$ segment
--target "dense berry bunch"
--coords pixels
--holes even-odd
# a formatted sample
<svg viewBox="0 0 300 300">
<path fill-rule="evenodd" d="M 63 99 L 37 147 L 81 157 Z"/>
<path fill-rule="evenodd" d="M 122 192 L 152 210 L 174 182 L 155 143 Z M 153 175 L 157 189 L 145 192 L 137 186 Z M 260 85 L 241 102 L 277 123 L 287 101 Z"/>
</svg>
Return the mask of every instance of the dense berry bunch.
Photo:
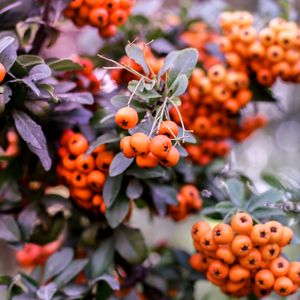
<svg viewBox="0 0 300 300">
<path fill-rule="evenodd" d="M 132 8 L 136 0 L 72 0 L 69 5 L 64 12 L 65 16 L 73 20 L 77 27 L 81 27 L 86 25 L 90 25 L 99 29 L 99 34 L 104 38 L 109 38 L 115 35 L 117 30 L 117 26 L 121 26 L 127 21 L 128 17 L 131 13 Z"/>
<path fill-rule="evenodd" d="M 16 132 L 12 130 L 9 130 L 6 134 L 4 143 L 2 144 L 5 144 L 5 148 L 2 148 L 0 145 L 0 156 L 4 158 L 6 158 L 13 157 L 18 155 L 20 150 L 19 149 L 19 138 Z M 0 170 L 8 165 L 8 162 L 6 161 L 1 161 L 0 164 Z"/>
<path fill-rule="evenodd" d="M 136 158 L 136 164 L 141 168 L 153 168 L 160 164 L 167 167 L 172 167 L 176 165 L 180 158 L 179 151 L 172 144 L 172 139 L 177 137 L 179 131 L 178 127 L 174 122 L 166 120 L 161 122 L 157 135 L 153 137 L 153 138 L 142 132 L 136 132 L 130 136 L 122 137 L 120 144 L 120 148 L 125 157 L 130 158 Z M 118 110 L 115 116 L 116 123 L 122 128 L 126 130 L 134 128 L 138 123 L 138 114 L 135 109 L 128 106 Z"/>
<path fill-rule="evenodd" d="M 254 225 L 252 217 L 246 213 L 238 213 L 232 217 L 231 225 L 222 223 L 217 225 L 212 229 L 208 223 L 201 221 L 195 223 L 192 229 L 192 237 L 194 241 L 194 245 L 198 252 L 192 255 L 190 259 L 190 263 L 192 267 L 200 272 L 204 272 L 208 280 L 220 287 L 224 293 L 237 297 L 244 297 L 254 292 L 259 298 L 269 295 L 274 290 L 279 296 L 287 296 L 297 291 L 300 280 L 300 262 L 289 262 L 281 253 L 283 248 L 290 243 L 293 237 L 293 231 L 288 227 L 282 226 L 278 221 L 269 221 L 263 224 L 258 224 Z"/>
<path fill-rule="evenodd" d="M 58 76 L 59 79 L 64 80 L 71 81 L 75 83 L 76 85 L 76 90 L 80 92 L 87 92 L 96 93 L 99 91 L 100 87 L 100 80 L 95 76 L 94 72 L 94 68 L 95 68 L 93 63 L 90 59 L 77 56 L 72 56 L 71 58 L 74 62 L 79 64 L 82 66 L 82 70 L 73 71 L 65 72 L 60 76 Z"/>
<path fill-rule="evenodd" d="M 214 55 L 210 53 L 207 48 L 211 45 L 218 43 L 219 37 L 213 30 L 208 27 L 208 25 L 202 22 L 197 22 L 191 24 L 188 28 L 188 30 L 182 33 L 180 37 L 182 41 L 186 43 L 189 46 L 194 48 L 198 50 L 199 56 L 199 60 L 203 65 L 204 68 L 207 69 L 215 64 L 220 63 L 220 60 Z"/>
<path fill-rule="evenodd" d="M 182 104 L 179 108 L 184 123 L 187 129 L 193 130 L 193 132 L 201 141 L 199 145 L 190 145 L 186 148 L 189 153 L 192 160 L 202 165 L 209 164 L 214 157 L 221 157 L 227 154 L 230 149 L 229 139 L 241 141 L 252 133 L 256 129 L 265 124 L 263 117 L 255 116 L 248 119 L 241 120 L 241 110 L 248 104 L 252 97 L 252 93 L 248 87 L 249 83 L 248 74 L 242 71 L 227 69 L 221 64 L 216 64 L 208 69 L 206 73 L 200 69 L 195 69 L 190 80 L 187 94 L 182 97 Z M 179 124 L 180 120 L 176 110 L 172 109 L 170 113 L 173 120 Z"/>
<path fill-rule="evenodd" d="M 89 145 L 87 140 L 82 134 L 76 133 L 70 130 L 64 131 L 64 133 L 60 141 L 60 148 L 57 150 L 61 160 L 57 167 L 57 174 L 61 181 L 70 188 L 70 196 L 78 205 L 86 209 L 91 209 L 97 213 L 101 212 L 103 215 L 105 212 L 105 204 L 102 195 L 102 189 L 106 179 L 110 164 L 114 157 L 114 153 L 110 151 L 106 151 L 105 145 L 101 145 L 94 150 L 90 156 L 85 153 L 88 149 Z"/>
<path fill-rule="evenodd" d="M 16 253 L 16 257 L 17 261 L 21 266 L 26 268 L 29 267 L 35 267 L 35 266 L 44 264 L 48 258 L 50 256 L 59 249 L 61 245 L 61 240 L 57 240 L 42 246 L 32 243 L 26 243 L 22 249 L 17 251 Z"/>
<path fill-rule="evenodd" d="M 163 59 L 159 58 L 156 57 L 148 46 L 143 44 L 137 44 L 143 51 L 145 59 L 152 73 L 148 76 L 151 78 L 153 77 L 153 74 L 157 74 L 162 66 L 164 61 Z M 126 84 L 132 80 L 138 80 L 140 76 L 137 76 L 131 72 L 128 71 L 124 69 L 116 69 L 112 70 L 111 75 L 112 79 L 113 79 L 119 84 Z M 123 56 L 120 60 L 119 63 L 123 65 L 125 65 L 142 74 L 144 73 L 142 67 L 132 59 L 127 56 Z"/>
<path fill-rule="evenodd" d="M 168 208 L 168 213 L 172 218 L 173 220 L 178 221 L 185 219 L 190 213 L 197 212 L 201 210 L 202 206 L 202 200 L 196 187 L 192 185 L 185 185 L 183 186 L 182 186 L 177 196 L 178 204 L 179 205 L 169 205 Z"/>
<path fill-rule="evenodd" d="M 258 32 L 253 26 L 253 18 L 251 14 L 247 12 L 226 12 L 221 14 L 220 19 L 220 23 L 224 36 L 221 40 L 220 44 L 221 50 L 225 53 L 226 61 L 233 69 L 249 69 L 256 73 L 257 81 L 261 84 L 267 86 L 271 86 L 279 76 L 283 81 L 295 82 L 300 82 L 300 65 L 299 61 L 300 55 L 300 30 L 297 24 L 293 22 L 289 22 L 279 18 L 274 19 L 269 22 L 268 26 Z"/>
</svg>

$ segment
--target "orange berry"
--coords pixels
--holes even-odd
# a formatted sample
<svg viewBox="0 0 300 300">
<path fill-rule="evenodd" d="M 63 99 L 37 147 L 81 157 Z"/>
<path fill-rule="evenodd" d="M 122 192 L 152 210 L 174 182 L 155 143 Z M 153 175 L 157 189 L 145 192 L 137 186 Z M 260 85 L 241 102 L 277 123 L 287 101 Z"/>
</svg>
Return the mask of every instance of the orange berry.
<svg viewBox="0 0 300 300">
<path fill-rule="evenodd" d="M 150 141 L 149 146 L 150 152 L 154 155 L 161 159 L 166 157 L 172 148 L 172 143 L 170 139 L 164 135 L 157 135 Z"/>
<path fill-rule="evenodd" d="M 145 155 L 138 155 L 136 158 L 136 164 L 141 168 L 153 168 L 157 166 L 158 164 L 158 158 L 155 156 L 150 152 L 151 153 L 149 153 Z"/>
<path fill-rule="evenodd" d="M 88 143 L 86 139 L 83 135 L 74 133 L 69 139 L 68 142 L 68 148 L 71 154 L 75 155 L 79 155 L 85 153 L 87 150 L 89 146 L 88 147 Z"/>
<path fill-rule="evenodd" d="M 194 253 L 196 254 L 192 254 L 189 260 L 189 264 L 190 264 L 192 268 L 200 272 L 206 271 L 207 270 L 209 265 L 208 262 L 207 258 L 202 254 L 200 253 Z"/>
<path fill-rule="evenodd" d="M 280 277 L 275 280 L 274 287 L 273 287 L 275 292 L 279 295 L 282 296 L 287 296 L 291 294 L 294 288 L 293 282 L 287 277 L 283 276 L 281 277 Z"/>
<path fill-rule="evenodd" d="M 126 11 L 122 9 L 117 9 L 111 13 L 110 18 L 109 17 L 110 22 L 117 26 L 121 26 L 122 25 L 127 21 L 128 15 Z"/>
<path fill-rule="evenodd" d="M 270 86 L 274 83 L 275 79 L 270 70 L 266 68 L 261 68 L 257 73 L 257 81 L 261 84 L 265 86 Z"/>
<path fill-rule="evenodd" d="M 253 247 L 252 241 L 251 240 L 248 236 L 244 235 L 238 235 L 234 237 L 234 238 L 231 245 L 231 249 L 234 254 L 238 256 L 244 256 L 250 253 Z"/>
<path fill-rule="evenodd" d="M 6 74 L 6 70 L 3 64 L 1 62 L 0 65 L 0 84 L 4 79 Z"/>
<path fill-rule="evenodd" d="M 115 120 L 118 126 L 119 126 L 124 129 L 129 129 L 133 128 L 137 125 L 138 121 L 138 114 L 135 109 L 134 109 L 130 107 L 124 107 L 120 109 L 119 109 L 115 116 Z"/>
<path fill-rule="evenodd" d="M 146 134 L 141 132 L 137 132 L 132 135 L 130 141 L 130 145 L 135 153 L 139 155 L 146 155 L 148 154 L 150 150 L 149 149 L 150 139 Z"/>
<path fill-rule="evenodd" d="M 198 222 L 194 224 L 191 231 L 193 240 L 200 242 L 201 237 L 205 235 L 204 234 L 210 231 L 211 229 L 210 225 L 207 222 L 203 221 L 198 221 Z"/>
<path fill-rule="evenodd" d="M 89 20 L 91 24 L 97 27 L 99 27 L 101 28 L 106 26 L 108 22 L 108 15 L 107 11 L 103 8 L 99 7 L 94 7 L 96 8 L 91 9 L 89 13 Z"/>
<path fill-rule="evenodd" d="M 103 172 L 107 172 L 109 169 L 111 163 L 114 157 L 114 153 L 110 151 L 106 151 L 104 152 L 99 154 L 96 159 L 95 163 L 98 169 Z"/>
<path fill-rule="evenodd" d="M 242 282 L 250 278 L 250 271 L 244 268 L 237 264 L 236 264 L 232 266 L 229 271 L 229 279 L 234 282 Z"/>
<path fill-rule="evenodd" d="M 251 43 L 256 39 L 257 33 L 255 28 L 250 26 L 248 27 L 242 28 L 239 33 L 239 37 L 242 42 L 247 44 Z"/>
<path fill-rule="evenodd" d="M 84 0 L 85 4 L 91 7 L 91 8 L 101 6 L 103 5 L 104 0 Z"/>
<path fill-rule="evenodd" d="M 273 45 L 275 43 L 276 37 L 274 30 L 273 30 L 270 28 L 263 28 L 259 33 L 259 39 L 262 44 L 267 47 Z"/>
<path fill-rule="evenodd" d="M 88 174 L 87 181 L 88 185 L 90 186 L 92 190 L 97 191 L 101 191 L 105 182 L 106 178 L 105 174 L 100 171 L 96 170 L 94 170 Z"/>
<path fill-rule="evenodd" d="M 178 136 L 179 131 L 178 127 L 176 123 L 172 121 L 167 120 L 162 122 L 159 128 L 158 134 L 161 135 L 166 135 L 169 139 L 174 138 Z"/>
<path fill-rule="evenodd" d="M 270 289 L 273 287 L 275 280 L 275 278 L 273 274 L 270 270 L 266 269 L 261 269 L 263 270 L 258 271 L 255 276 L 255 283 L 259 288 L 266 289 Z"/>
<path fill-rule="evenodd" d="M 104 0 L 104 3 L 103 4 L 106 9 L 110 12 L 116 10 L 119 6 L 119 4 L 120 0 Z"/>
<path fill-rule="evenodd" d="M 65 155 L 62 159 L 62 166 L 66 169 L 70 171 L 74 171 L 76 167 L 76 156 L 75 156 L 71 154 L 67 155 Z"/>
<path fill-rule="evenodd" d="M 210 264 L 208 268 L 208 273 L 210 273 L 214 278 L 218 279 L 218 280 L 227 278 L 227 277 L 229 273 L 229 267 L 221 262 L 216 260 L 211 263 Z"/>
<path fill-rule="evenodd" d="M 213 236 L 212 231 L 209 231 L 205 233 L 204 234 L 200 239 L 201 246 L 204 250 L 215 251 L 218 247 L 218 246 L 215 242 Z"/>
<path fill-rule="evenodd" d="M 282 237 L 280 241 L 278 243 L 279 246 L 283 247 L 287 245 L 292 241 L 293 237 L 293 231 L 288 227 L 284 226 L 283 228 L 283 232 Z"/>
<path fill-rule="evenodd" d="M 272 261 L 270 265 L 270 269 L 273 274 L 275 277 L 279 277 L 287 275 L 287 274 L 289 270 L 289 263 L 283 256 L 279 256 Z"/>
<path fill-rule="evenodd" d="M 77 9 L 78 8 L 83 4 L 83 0 L 71 0 L 68 7 L 73 9 Z"/>
<path fill-rule="evenodd" d="M 79 188 L 85 188 L 87 185 L 87 177 L 86 175 L 81 173 L 77 171 L 76 171 L 72 173 L 71 183 L 74 187 Z"/>
<path fill-rule="evenodd" d="M 120 142 L 120 148 L 123 153 L 125 157 L 130 158 L 132 158 L 136 156 L 136 154 L 133 150 L 130 144 L 131 138 L 131 136 L 125 136 L 127 137 L 123 137 Z"/>
<path fill-rule="evenodd" d="M 279 222 L 275 221 L 270 221 L 265 223 L 265 225 L 268 227 L 271 234 L 270 243 L 276 243 L 280 241 L 283 235 L 283 227 Z"/>
<path fill-rule="evenodd" d="M 234 232 L 231 226 L 227 224 L 219 224 L 215 226 L 212 232 L 213 234 L 214 241 L 218 244 L 226 244 L 232 242 L 234 238 Z"/>
<path fill-rule="evenodd" d="M 117 29 L 117 27 L 113 24 L 111 24 L 103 28 L 99 28 L 99 32 L 100 36 L 102 36 L 104 38 L 110 38 L 116 35 Z"/>
<path fill-rule="evenodd" d="M 277 45 L 274 45 L 267 48 L 266 56 L 269 61 L 273 62 L 277 62 L 281 61 L 284 57 L 284 53 L 283 48 Z"/>
<path fill-rule="evenodd" d="M 296 261 L 290 263 L 290 269 L 289 267 L 288 277 L 296 284 L 300 284 L 300 262 Z"/>
<path fill-rule="evenodd" d="M 220 83 L 224 81 L 226 77 L 226 70 L 224 66 L 219 64 L 212 66 L 208 71 L 208 77 L 212 82 L 216 83 Z"/>
<path fill-rule="evenodd" d="M 85 202 L 90 200 L 92 196 L 92 191 L 90 189 L 84 188 L 76 188 L 74 187 L 70 189 L 70 193 L 71 197 L 72 197 L 76 200 Z"/>
<path fill-rule="evenodd" d="M 251 216 L 249 214 L 245 213 L 238 213 L 233 216 L 231 221 L 231 225 L 234 231 L 235 231 L 239 234 L 250 234 L 251 231 L 253 226 L 253 220 Z"/>
<path fill-rule="evenodd" d="M 161 159 L 160 162 L 163 166 L 170 167 L 171 167 L 175 166 L 178 162 L 180 158 L 180 154 L 176 147 L 172 147 L 171 149 L 165 158 Z"/>
<path fill-rule="evenodd" d="M 262 255 L 261 254 L 257 249 L 253 249 L 250 253 L 245 256 L 241 257 L 239 260 L 240 265 L 245 268 L 249 270 L 251 270 L 259 268 L 261 264 L 262 259 Z"/>
<path fill-rule="evenodd" d="M 85 154 L 82 154 L 78 156 L 76 160 L 76 169 L 81 172 L 84 173 L 89 173 L 95 168 L 95 164 L 93 156 L 91 155 L 86 156 Z"/>
<path fill-rule="evenodd" d="M 268 243 L 270 241 L 271 235 L 270 231 L 267 225 L 263 224 L 257 224 L 252 228 L 250 236 L 254 244 L 259 245 L 264 245 Z"/>
<path fill-rule="evenodd" d="M 229 246 L 227 245 L 222 245 L 217 249 L 216 254 L 217 258 L 221 260 L 224 263 L 229 265 L 235 262 L 235 256 L 232 252 Z"/>
<path fill-rule="evenodd" d="M 263 259 L 266 260 L 272 260 L 279 256 L 280 252 L 280 246 L 279 248 L 278 244 L 268 244 L 261 247 L 260 246 L 260 251 Z"/>
</svg>

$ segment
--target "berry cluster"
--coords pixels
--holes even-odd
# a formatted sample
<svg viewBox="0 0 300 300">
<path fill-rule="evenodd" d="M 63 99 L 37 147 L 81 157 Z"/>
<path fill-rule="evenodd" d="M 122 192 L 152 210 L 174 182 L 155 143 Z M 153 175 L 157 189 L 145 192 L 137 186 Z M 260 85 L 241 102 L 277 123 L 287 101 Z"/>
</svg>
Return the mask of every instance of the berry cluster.
<svg viewBox="0 0 300 300">
<path fill-rule="evenodd" d="M 166 120 L 161 123 L 158 130 L 157 135 L 152 138 L 142 132 L 137 132 L 130 136 L 122 137 L 120 144 L 120 148 L 126 158 L 136 158 L 136 164 L 141 168 L 153 168 L 160 164 L 167 167 L 172 167 L 176 165 L 180 158 L 179 151 L 172 144 L 172 139 L 177 137 L 179 130 L 177 125 L 172 121 Z M 115 120 L 118 126 L 126 130 L 134 128 L 138 123 L 138 114 L 135 109 L 128 106 L 118 110 L 115 116 Z"/>
<path fill-rule="evenodd" d="M 70 195 L 79 206 L 87 209 L 91 209 L 97 213 L 100 212 L 104 214 L 106 209 L 104 201 L 101 194 L 104 183 L 105 183 L 109 167 L 114 157 L 114 153 L 110 151 L 106 151 L 105 145 L 100 145 L 93 151 L 91 155 L 86 155 L 86 151 L 88 150 L 89 144 L 85 137 L 82 134 L 76 133 L 70 130 L 66 130 L 60 140 L 60 147 L 58 151 L 61 161 L 57 166 L 57 174 L 60 180 L 70 188 Z"/>
<path fill-rule="evenodd" d="M 264 124 L 264 122 L 255 122 L 249 120 L 263 119 L 258 116 L 252 117 L 241 122 L 240 112 L 252 98 L 252 93 L 248 88 L 249 83 L 248 74 L 242 71 L 227 69 L 221 64 L 216 64 L 208 69 L 206 72 L 198 68 L 194 70 L 189 83 L 188 92 L 182 98 L 182 104 L 179 108 L 183 121 L 187 129 L 193 130 L 194 134 L 202 141 L 198 146 L 190 145 L 186 148 L 192 160 L 202 165 L 210 163 L 213 158 L 226 155 L 230 149 L 230 145 L 227 139 L 241 140 L 247 137 L 256 129 Z M 177 111 L 173 108 L 170 112 L 171 117 L 176 123 L 180 124 L 180 119 Z"/>
<path fill-rule="evenodd" d="M 267 86 L 271 86 L 279 76 L 283 81 L 295 82 L 300 82 L 300 65 L 299 61 L 300 55 L 300 30 L 297 24 L 293 22 L 289 22 L 279 18 L 274 19 L 269 22 L 268 26 L 258 32 L 253 26 L 253 16 L 248 12 L 226 12 L 221 14 L 220 19 L 220 25 L 224 35 L 220 42 L 220 49 L 224 52 L 227 63 L 234 69 L 249 69 L 255 72 L 258 82 L 263 85 Z"/>
<path fill-rule="evenodd" d="M 171 216 L 174 221 L 180 221 L 184 219 L 191 213 L 200 211 L 202 207 L 202 200 L 196 187 L 192 185 L 186 185 L 182 186 L 177 196 L 178 204 L 179 205 L 169 205 L 168 208 L 168 214 Z"/>
<path fill-rule="evenodd" d="M 98 28 L 100 36 L 104 38 L 109 38 L 115 36 L 117 30 L 117 26 L 121 26 L 127 21 L 128 17 L 131 13 L 132 8 L 136 0 L 72 0 L 64 11 L 64 15 L 72 20 L 76 26 L 81 27 L 86 25 L 90 25 L 94 27 Z"/>
<path fill-rule="evenodd" d="M 23 249 L 17 251 L 16 254 L 16 259 L 19 264 L 23 267 L 27 268 L 28 267 L 35 267 L 35 266 L 44 264 L 48 258 L 50 256 L 54 253 L 59 249 L 61 245 L 61 241 L 60 240 L 56 240 L 56 241 L 51 242 L 43 246 L 37 245 L 39 244 L 30 243 L 26 243 L 23 248 Z"/>
<path fill-rule="evenodd" d="M 5 150 L 0 147 L 0 156 L 5 157 L 13 157 L 18 155 L 19 153 L 19 138 L 16 132 L 12 130 L 9 130 L 6 134 L 6 139 L 5 143 L 7 144 Z M 1 161 L 0 164 L 0 170 L 7 167 L 8 162 L 6 161 Z"/>
<path fill-rule="evenodd" d="M 199 56 L 199 61 L 204 65 L 202 66 L 206 69 L 220 62 L 218 58 L 210 53 L 207 48 L 210 44 L 215 44 L 218 40 L 218 35 L 204 23 L 199 21 L 191 24 L 188 28 L 188 30 L 184 32 L 180 35 L 180 39 L 189 46 L 194 48 L 198 50 Z"/>
<path fill-rule="evenodd" d="M 143 51 L 145 59 L 147 62 L 148 66 L 151 71 L 150 78 L 152 78 L 152 74 L 157 74 L 161 68 L 164 62 L 164 60 L 155 56 L 147 45 L 141 44 L 137 44 Z M 111 73 L 111 78 L 116 81 L 116 83 L 120 85 L 123 84 L 127 84 L 132 80 L 137 80 L 140 78 L 139 77 L 132 73 L 124 69 L 114 69 Z M 123 65 L 125 65 L 142 74 L 144 73 L 142 67 L 133 60 L 127 56 L 123 56 L 120 60 L 119 63 Z"/>
<path fill-rule="evenodd" d="M 99 91 L 100 87 L 100 81 L 94 74 L 94 68 L 95 68 L 93 63 L 90 59 L 77 56 L 72 56 L 71 59 L 76 63 L 77 63 L 82 66 L 82 70 L 73 71 L 65 72 L 60 76 L 57 77 L 61 80 L 71 81 L 76 84 L 76 90 L 80 92 L 87 92 L 96 93 Z"/>
<path fill-rule="evenodd" d="M 230 225 L 222 223 L 217 225 L 212 229 L 208 223 L 201 221 L 195 223 L 192 229 L 192 237 L 194 241 L 194 245 L 198 252 L 192 255 L 190 259 L 191 266 L 198 271 L 205 272 L 208 280 L 220 287 L 224 293 L 237 297 L 244 297 L 254 292 L 258 297 L 263 297 L 268 295 L 274 290 L 279 296 L 287 296 L 297 291 L 300 280 L 300 262 L 290 262 L 281 255 L 282 248 L 289 244 L 293 237 L 293 233 L 291 229 L 282 225 L 276 221 L 270 221 L 263 224 L 258 224 L 254 225 L 252 217 L 246 213 L 238 213 L 233 216 Z"/>
</svg>

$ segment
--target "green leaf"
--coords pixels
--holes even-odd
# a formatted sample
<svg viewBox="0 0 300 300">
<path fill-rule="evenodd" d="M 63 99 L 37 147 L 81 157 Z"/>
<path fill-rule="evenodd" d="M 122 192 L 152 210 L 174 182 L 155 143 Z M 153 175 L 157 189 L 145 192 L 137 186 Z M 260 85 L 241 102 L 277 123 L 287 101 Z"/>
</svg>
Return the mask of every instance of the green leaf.
<svg viewBox="0 0 300 300">
<path fill-rule="evenodd" d="M 133 163 L 134 159 L 135 158 L 126 158 L 123 154 L 122 152 L 119 152 L 114 158 L 112 162 L 111 163 L 109 170 L 109 175 L 112 177 L 116 176 L 122 173 Z"/>
<path fill-rule="evenodd" d="M 180 52 L 181 51 L 177 50 L 169 53 L 164 60 L 164 64 L 162 68 L 159 70 L 158 75 L 160 77 L 170 69 L 170 68 L 173 64 Z"/>
<path fill-rule="evenodd" d="M 50 279 L 62 272 L 71 262 L 74 256 L 73 249 L 69 248 L 63 248 L 63 249 L 51 255 L 47 261 L 45 267 L 45 269 L 43 277 L 43 281 L 44 283 L 48 281 Z"/>
<path fill-rule="evenodd" d="M 112 206 L 106 209 L 106 218 L 110 227 L 115 228 L 121 224 L 127 215 L 129 211 L 130 206 L 130 202 L 129 199 L 127 199 L 125 195 L 121 194 L 119 194 L 116 199 Z"/>
<path fill-rule="evenodd" d="M 227 179 L 226 183 L 228 191 L 229 198 L 236 207 L 243 208 L 245 200 L 245 188 L 243 183 L 237 179 L 233 178 L 228 180 Z"/>
<path fill-rule="evenodd" d="M 90 259 L 89 268 L 91 271 L 91 275 L 92 279 L 94 279 L 103 274 L 113 262 L 114 257 L 114 253 L 113 249 L 115 248 L 114 240 L 113 238 L 109 238 L 107 239 L 102 241 L 97 248 Z"/>
<path fill-rule="evenodd" d="M 68 283 L 80 273 L 86 266 L 88 262 L 88 260 L 86 259 L 76 259 L 61 273 L 60 274 L 54 281 L 57 285 L 59 288 L 64 286 Z"/>
<path fill-rule="evenodd" d="M 43 59 L 41 57 L 34 55 L 25 55 L 27 54 L 18 56 L 17 61 L 19 64 L 26 68 L 27 67 L 31 67 L 39 64 L 43 64 L 45 63 Z"/>
<path fill-rule="evenodd" d="M 71 71 L 82 70 L 82 66 L 80 64 L 76 63 L 69 59 L 57 59 L 49 62 L 48 63 L 49 66 L 52 70 L 57 71 Z"/>
<path fill-rule="evenodd" d="M 182 74 L 175 79 L 170 88 L 172 97 L 175 97 L 180 96 L 185 93 L 186 90 L 188 86 L 188 79 L 186 75 Z"/>
<path fill-rule="evenodd" d="M 143 50 L 136 45 L 132 43 L 131 43 L 127 45 L 125 49 L 127 56 L 133 60 L 142 67 L 146 75 L 150 74 L 149 73 L 149 69 L 144 55 Z"/>
<path fill-rule="evenodd" d="M 117 142 L 121 139 L 120 138 L 116 133 L 105 133 L 97 138 L 96 140 L 91 143 L 86 153 L 86 155 L 90 155 L 97 147 L 104 144 L 108 144 Z"/>
<path fill-rule="evenodd" d="M 187 76 L 188 77 L 190 76 L 197 63 L 198 59 L 198 52 L 196 49 L 190 48 L 186 48 L 188 49 L 181 50 L 176 57 L 171 67 L 170 68 L 167 85 L 170 87 L 172 84 L 176 79 L 178 77 L 183 74 Z"/>
<path fill-rule="evenodd" d="M 131 179 L 129 183 L 126 190 L 126 194 L 129 199 L 137 199 L 142 196 L 143 191 L 143 187 L 139 181 L 135 179 Z"/>
<path fill-rule="evenodd" d="M 285 188 L 282 182 L 276 177 L 272 174 L 268 173 L 263 173 L 262 175 L 262 179 L 271 186 L 278 189 L 283 189 Z"/>
<path fill-rule="evenodd" d="M 93 280 L 92 283 L 93 285 L 102 281 L 106 282 L 110 287 L 113 290 L 118 290 L 120 289 L 120 285 L 119 281 L 116 280 L 115 277 L 105 274 L 103 275 L 98 277 Z"/>
<path fill-rule="evenodd" d="M 37 296 L 42 300 L 49 300 L 53 299 L 55 292 L 56 294 L 57 288 L 56 284 L 52 282 L 47 285 L 41 286 L 37 292 Z"/>
<path fill-rule="evenodd" d="M 265 205 L 268 203 L 275 203 L 283 199 L 284 194 L 282 191 L 275 189 L 271 189 L 259 195 L 253 195 L 249 200 L 247 203 L 247 209 L 250 213 L 258 208 L 265 207 Z"/>
<path fill-rule="evenodd" d="M 115 230 L 114 234 L 116 242 L 116 249 L 121 256 L 128 262 L 132 264 L 140 264 L 146 259 L 147 255 L 147 248 L 142 234 L 139 229 L 132 228 L 124 226 L 121 226 Z"/>
<path fill-rule="evenodd" d="M 25 273 L 21 272 L 19 273 L 22 279 L 22 284 L 26 287 L 28 291 L 32 292 L 36 292 L 38 287 L 38 282 L 32 278 L 32 277 Z"/>
<path fill-rule="evenodd" d="M 256 219 L 261 220 L 266 220 L 270 218 L 274 219 L 275 218 L 280 216 L 284 216 L 285 215 L 283 211 L 282 211 L 277 208 L 273 208 L 266 207 L 262 208 L 257 208 L 256 210 L 252 211 L 252 214 Z"/>
<path fill-rule="evenodd" d="M 166 173 L 166 170 L 160 166 L 158 166 L 152 169 L 143 169 L 136 167 L 131 169 L 126 172 L 127 175 L 131 175 L 137 178 L 138 179 L 148 179 L 155 178 L 164 177 Z"/>
<path fill-rule="evenodd" d="M 215 209 L 218 212 L 222 214 L 227 214 L 233 207 L 234 209 L 234 207 L 232 203 L 233 202 L 227 201 L 223 201 L 216 204 Z"/>
<path fill-rule="evenodd" d="M 21 237 L 20 231 L 18 226 L 14 218 L 8 215 L 4 215 L 0 216 L 0 239 L 9 242 L 19 242 Z"/>
<path fill-rule="evenodd" d="M 112 177 L 107 177 L 106 181 L 103 188 L 103 196 L 106 207 L 111 207 L 114 202 L 116 198 L 117 197 L 121 187 L 123 176 L 123 174 L 120 174 L 120 175 Z"/>
</svg>

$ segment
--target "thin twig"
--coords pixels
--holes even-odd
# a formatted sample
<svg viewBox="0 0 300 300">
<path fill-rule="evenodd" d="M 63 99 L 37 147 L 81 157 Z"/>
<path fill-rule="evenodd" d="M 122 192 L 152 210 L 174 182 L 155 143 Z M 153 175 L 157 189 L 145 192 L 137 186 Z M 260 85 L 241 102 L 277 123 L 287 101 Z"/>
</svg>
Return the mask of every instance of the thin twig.
<svg viewBox="0 0 300 300">
<path fill-rule="evenodd" d="M 137 91 L 139 86 L 143 79 L 144 78 L 140 78 L 140 79 L 137 84 L 130 97 L 128 101 L 127 106 L 130 106 L 130 102 L 131 102 L 134 96 Z"/>
</svg>

